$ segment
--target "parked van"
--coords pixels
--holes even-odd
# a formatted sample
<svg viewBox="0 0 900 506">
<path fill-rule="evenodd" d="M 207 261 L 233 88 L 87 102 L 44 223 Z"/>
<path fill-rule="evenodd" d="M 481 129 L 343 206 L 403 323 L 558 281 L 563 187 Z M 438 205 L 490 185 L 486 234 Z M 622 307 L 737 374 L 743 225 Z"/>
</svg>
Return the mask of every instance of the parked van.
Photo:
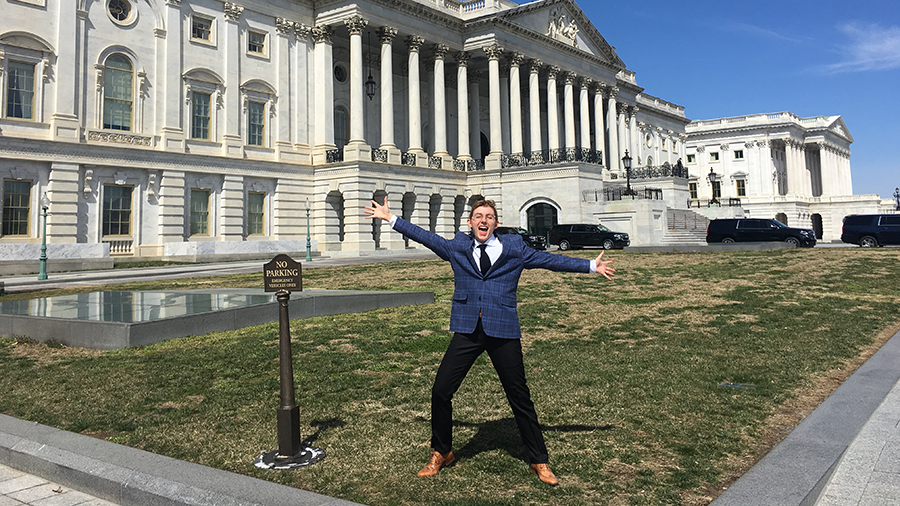
<svg viewBox="0 0 900 506">
<path fill-rule="evenodd" d="M 788 227 L 775 219 L 743 218 L 736 219 L 718 219 L 710 221 L 707 230 L 707 243 L 763 242 L 775 241 L 786 242 L 795 246 L 812 247 L 816 245 L 816 236 L 813 230 Z"/>
<path fill-rule="evenodd" d="M 880 214 L 878 215 L 850 215 L 844 218 L 841 239 L 845 243 L 857 244 L 862 247 L 875 247 L 887 245 L 900 245 L 900 214 Z"/>
<path fill-rule="evenodd" d="M 552 227 L 550 233 L 550 244 L 557 245 L 560 250 L 567 250 L 571 248 L 598 247 L 605 249 L 621 249 L 630 245 L 629 235 L 625 233 L 612 231 L 602 225 L 586 224 L 559 224 Z"/>
</svg>

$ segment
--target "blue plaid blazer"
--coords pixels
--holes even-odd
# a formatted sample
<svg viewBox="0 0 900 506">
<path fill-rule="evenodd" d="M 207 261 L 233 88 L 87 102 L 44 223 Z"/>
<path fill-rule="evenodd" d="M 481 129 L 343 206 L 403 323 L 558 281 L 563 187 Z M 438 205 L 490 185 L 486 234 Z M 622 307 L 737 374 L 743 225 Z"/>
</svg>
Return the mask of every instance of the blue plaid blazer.
<svg viewBox="0 0 900 506">
<path fill-rule="evenodd" d="M 430 249 L 441 258 L 450 262 L 454 273 L 455 285 L 452 303 L 450 331 L 468 334 L 474 332 L 480 315 L 485 333 L 491 337 L 517 339 L 521 337 L 516 295 L 519 278 L 524 268 L 542 268 L 554 271 L 590 273 L 590 260 L 563 256 L 535 250 L 527 246 L 521 237 L 513 234 L 497 236 L 502 244 L 502 253 L 484 277 L 473 257 L 474 239 L 470 234 L 458 232 L 453 239 L 449 240 L 414 225 L 398 217 L 394 225 L 395 230 Z"/>
</svg>

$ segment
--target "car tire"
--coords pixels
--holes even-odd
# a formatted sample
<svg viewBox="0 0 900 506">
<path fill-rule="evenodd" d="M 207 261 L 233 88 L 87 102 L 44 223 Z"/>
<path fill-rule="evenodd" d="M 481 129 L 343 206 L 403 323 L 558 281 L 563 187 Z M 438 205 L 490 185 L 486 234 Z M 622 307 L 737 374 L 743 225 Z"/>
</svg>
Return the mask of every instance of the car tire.
<svg viewBox="0 0 900 506">
<path fill-rule="evenodd" d="M 734 239 L 730 237 L 727 237 L 722 239 L 721 243 L 731 244 L 735 243 L 735 241 Z"/>
<path fill-rule="evenodd" d="M 605 239 L 602 244 L 603 249 L 608 250 L 613 249 L 614 245 L 614 242 L 610 239 Z"/>
<path fill-rule="evenodd" d="M 862 247 L 876 247 L 879 245 L 877 239 L 871 236 L 865 236 L 860 238 L 859 245 Z"/>
<path fill-rule="evenodd" d="M 800 246 L 800 242 L 797 238 L 793 237 L 789 237 L 785 239 L 785 242 L 793 246 L 794 247 L 798 247 Z"/>
<path fill-rule="evenodd" d="M 558 245 L 559 250 L 565 251 L 570 249 L 571 246 L 568 240 L 561 240 L 559 246 Z"/>
</svg>

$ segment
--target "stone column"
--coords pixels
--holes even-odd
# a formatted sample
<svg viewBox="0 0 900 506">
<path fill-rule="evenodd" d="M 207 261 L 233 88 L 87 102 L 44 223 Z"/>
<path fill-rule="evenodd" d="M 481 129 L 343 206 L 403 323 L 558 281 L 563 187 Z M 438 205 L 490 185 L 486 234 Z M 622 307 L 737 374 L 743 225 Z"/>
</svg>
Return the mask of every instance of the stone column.
<svg viewBox="0 0 900 506">
<path fill-rule="evenodd" d="M 619 90 L 617 86 L 607 86 L 608 98 L 608 119 L 607 123 L 609 142 L 609 152 L 607 155 L 609 169 L 618 172 L 621 170 L 621 156 L 619 156 L 618 117 L 618 106 L 616 100 L 616 96 Z"/>
<path fill-rule="evenodd" d="M 510 56 L 509 60 L 510 64 L 510 155 L 524 155 L 522 132 L 523 134 L 520 74 L 519 68 L 524 60 L 523 54 L 514 51 Z"/>
<path fill-rule="evenodd" d="M 510 67 L 508 59 L 500 63 L 500 103 L 502 146 L 502 153 L 506 154 L 510 153 L 511 136 L 510 131 L 510 92 L 509 81 Z"/>
<path fill-rule="evenodd" d="M 398 31 L 395 27 L 384 26 L 377 31 L 381 42 L 381 144 L 378 149 L 387 151 L 387 163 L 400 164 L 400 150 L 395 146 L 394 133 L 393 75 L 392 56 L 392 42 Z"/>
<path fill-rule="evenodd" d="M 221 193 L 219 201 L 220 207 L 219 229 L 217 233 L 211 230 L 210 235 L 218 235 L 220 239 L 227 241 L 242 241 L 245 235 L 244 218 L 244 177 L 237 175 L 224 175 Z"/>
<path fill-rule="evenodd" d="M 450 48 L 444 44 L 434 44 L 433 49 L 435 59 L 434 72 L 434 155 L 443 158 L 450 157 L 447 148 L 447 128 L 446 105 L 445 88 L 444 59 Z"/>
<path fill-rule="evenodd" d="M 641 151 L 642 142 L 641 135 L 639 128 L 639 124 L 637 120 L 637 114 L 639 109 L 636 105 L 630 108 L 630 123 L 631 149 L 632 155 L 635 159 L 635 163 Z M 654 160 L 656 165 L 660 165 L 660 161 L 658 158 Z M 657 150 L 659 148 L 657 143 Z"/>
<path fill-rule="evenodd" d="M 441 192 L 441 198 L 440 211 L 438 216 L 436 233 L 441 236 L 448 239 L 452 238 L 455 234 L 454 225 L 455 199 L 455 195 L 449 195 L 444 192 Z"/>
<path fill-rule="evenodd" d="M 281 18 L 276 18 L 276 43 L 273 57 L 277 61 L 276 70 L 276 77 L 277 83 L 276 88 L 286 95 L 276 102 L 277 112 L 274 119 L 275 127 L 274 149 L 277 160 L 284 161 L 292 155 L 292 145 L 290 139 L 290 112 L 291 98 L 289 93 L 291 80 L 290 65 L 289 36 L 294 27 L 294 22 Z"/>
<path fill-rule="evenodd" d="M 225 57 L 224 72 L 225 83 L 224 104 L 222 112 L 224 128 L 222 139 L 223 156 L 229 156 L 243 158 L 243 146 L 244 142 L 241 136 L 241 118 L 243 105 L 241 100 L 240 85 L 240 60 L 243 53 L 241 43 L 239 21 L 244 8 L 231 2 L 224 2 L 225 17 L 222 44 L 222 51 Z"/>
<path fill-rule="evenodd" d="M 57 4 L 58 18 L 56 26 L 58 41 L 56 45 L 57 55 L 56 61 L 67 63 L 54 65 L 56 86 L 55 91 L 55 103 L 47 108 L 53 111 L 50 120 L 50 130 L 53 140 L 72 142 L 79 142 L 81 138 L 82 128 L 76 109 L 81 101 L 78 97 L 79 87 L 70 85 L 81 80 L 75 76 L 79 66 L 73 63 L 79 61 L 78 48 L 83 47 L 84 41 L 77 40 L 86 38 L 87 11 L 77 9 L 78 2 L 61 2 Z M 180 40 L 180 32 L 174 31 L 172 38 Z M 167 11 L 178 8 L 177 4 L 168 6 Z M 182 72 L 178 68 L 176 72 L 179 77 Z M 87 90 L 81 90 L 82 94 Z M 48 224 L 50 219 L 48 214 Z"/>
<path fill-rule="evenodd" d="M 458 148 L 457 159 L 462 160 L 472 160 L 469 142 L 468 84 L 467 65 L 470 58 L 470 54 L 466 52 L 460 52 L 456 54 L 457 68 L 457 89 L 458 97 L 457 101 L 458 113 L 457 117 L 458 129 Z"/>
<path fill-rule="evenodd" d="M 539 92 L 539 84 L 540 70 L 543 65 L 542 60 L 532 59 L 530 63 L 529 86 L 529 105 L 530 127 L 530 145 L 531 153 L 528 159 L 537 162 L 542 162 L 543 158 L 541 154 L 542 149 L 541 114 Z"/>
<path fill-rule="evenodd" d="M 273 202 L 273 213 L 272 230 L 274 239 L 293 240 L 305 239 L 306 233 L 306 214 L 305 203 L 312 190 L 304 187 L 301 180 L 296 179 L 278 178 L 276 182 L 275 192 L 272 196 Z M 324 197 L 319 199 L 311 198 L 310 224 L 311 228 L 315 226 L 315 219 L 317 215 L 321 215 L 322 209 L 316 202 L 324 202 Z"/>
<path fill-rule="evenodd" d="M 588 152 L 591 148 L 590 131 L 590 111 L 589 113 L 590 104 L 588 96 L 588 90 L 593 80 L 587 77 L 583 77 L 580 81 L 580 91 L 579 96 L 580 116 L 579 120 L 580 130 L 580 144 L 582 159 L 585 160 Z"/>
<path fill-rule="evenodd" d="M 324 25 L 312 29 L 312 34 L 315 40 L 313 81 L 314 85 L 314 107 L 315 115 L 313 160 L 314 164 L 325 163 L 327 151 L 335 148 L 334 140 L 333 103 L 332 50 L 332 37 L 334 32 L 331 27 Z"/>
<path fill-rule="evenodd" d="M 574 152 L 576 148 L 575 114 L 574 111 L 574 82 L 577 76 L 574 72 L 568 71 L 564 73 L 565 84 L 564 87 L 564 115 L 565 159 L 570 160 L 574 158 Z"/>
<path fill-rule="evenodd" d="M 559 160 L 560 141 L 559 136 L 558 99 L 556 84 L 556 78 L 561 69 L 557 66 L 552 65 L 548 67 L 547 96 L 548 108 L 548 148 L 550 151 L 550 162 Z"/>
<path fill-rule="evenodd" d="M 158 231 L 159 243 L 184 242 L 186 232 L 185 217 L 185 208 L 187 201 L 185 191 L 185 172 L 166 170 L 161 173 L 158 195 Z"/>
<path fill-rule="evenodd" d="M 164 14 L 166 19 L 166 32 L 162 41 L 165 70 L 162 76 L 162 100 L 157 102 L 163 108 L 162 117 L 162 125 L 160 125 L 160 143 L 165 150 L 184 152 L 186 145 L 186 135 L 181 122 L 181 108 L 183 101 L 179 99 L 183 85 L 181 77 L 183 70 L 182 65 L 183 43 L 182 15 L 180 1 L 167 0 Z M 63 61 L 64 55 L 60 53 L 58 61 Z"/>
<path fill-rule="evenodd" d="M 422 36 L 410 35 L 405 41 L 409 51 L 408 57 L 409 123 L 409 143 L 408 152 L 416 156 L 416 165 L 422 167 L 428 167 L 428 159 L 422 145 L 421 99 L 419 65 L 419 50 L 425 40 Z"/>
<path fill-rule="evenodd" d="M 357 181 L 349 183 L 343 188 L 344 208 L 344 239 L 341 243 L 341 251 L 346 252 L 375 251 L 375 243 L 372 233 L 372 226 L 371 221 L 365 218 L 363 213 L 359 212 L 365 205 L 371 205 L 372 189 Z"/>
<path fill-rule="evenodd" d="M 496 44 L 483 48 L 488 57 L 489 79 L 489 114 L 491 151 L 487 154 L 481 153 L 486 159 L 486 168 L 500 168 L 500 159 L 503 152 L 502 130 L 500 98 L 500 78 L 499 59 L 503 52 L 503 48 Z"/>
<path fill-rule="evenodd" d="M 595 132 L 595 140 L 594 149 L 599 153 L 606 154 L 606 135 L 604 123 L 603 94 L 605 84 L 601 82 L 596 84 L 594 88 L 594 110 Z M 604 158 L 602 155 L 597 161 L 602 165 L 604 164 Z"/>
<path fill-rule="evenodd" d="M 364 83 L 362 37 L 362 32 L 368 24 L 367 20 L 357 15 L 345 20 L 350 36 L 350 137 L 348 143 L 344 148 L 344 159 L 348 161 L 371 161 L 371 147 L 365 142 L 364 113 Z"/>
<path fill-rule="evenodd" d="M 480 109 L 480 93 L 479 84 L 482 77 L 480 71 L 476 71 L 468 72 L 468 82 L 469 110 L 469 138 L 470 150 L 473 158 L 479 159 L 483 159 L 486 154 L 481 152 Z"/>
<path fill-rule="evenodd" d="M 49 242 L 56 243 L 78 243 L 78 210 L 80 182 L 81 178 L 79 164 L 51 162 L 46 190 L 46 194 L 51 203 L 48 209 L 46 234 Z M 135 188 L 133 199 L 140 199 L 141 193 L 139 188 Z M 42 210 L 38 212 L 41 220 L 43 219 Z M 139 223 L 139 220 L 132 219 L 133 223 Z M 131 236 L 136 237 L 134 229 Z M 136 210 L 132 209 L 133 217 Z"/>
<path fill-rule="evenodd" d="M 310 70 L 308 46 L 309 42 L 310 28 L 296 21 L 293 26 L 297 46 L 292 59 L 292 75 L 293 85 L 292 90 L 293 98 L 291 102 L 293 111 L 293 134 L 294 148 L 307 162 L 310 158 L 310 139 L 309 124 L 310 113 L 309 86 Z"/>
</svg>

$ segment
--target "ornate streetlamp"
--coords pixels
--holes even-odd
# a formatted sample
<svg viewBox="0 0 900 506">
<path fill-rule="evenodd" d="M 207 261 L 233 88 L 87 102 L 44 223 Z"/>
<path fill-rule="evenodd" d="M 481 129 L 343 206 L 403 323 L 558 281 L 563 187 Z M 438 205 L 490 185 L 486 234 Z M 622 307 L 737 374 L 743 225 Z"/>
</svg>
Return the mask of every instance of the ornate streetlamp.
<svg viewBox="0 0 900 506">
<path fill-rule="evenodd" d="M 900 188 L 895 188 L 895 192 L 893 194 L 894 199 L 895 197 L 896 204 L 895 209 L 899 211 L 900 211 Z"/>
<path fill-rule="evenodd" d="M 40 259 L 40 270 L 37 279 L 40 280 L 44 280 L 48 279 L 47 270 L 46 271 L 47 256 L 46 252 L 47 248 L 46 244 L 47 228 L 47 215 L 50 202 L 45 191 L 40 201 L 40 204 L 43 210 L 43 234 Z"/>
<path fill-rule="evenodd" d="M 720 205 L 720 203 L 717 199 L 715 192 L 716 192 L 716 188 L 715 184 L 717 181 L 718 176 L 711 167 L 708 178 L 711 188 L 711 193 L 712 197 L 709 203 L 710 205 L 715 204 Z"/>
<path fill-rule="evenodd" d="M 623 196 L 634 196 L 637 194 L 630 186 L 630 177 L 632 165 L 632 157 L 628 153 L 627 149 L 623 158 L 622 159 L 623 165 L 626 171 L 626 190 L 623 194 Z"/>
<path fill-rule="evenodd" d="M 310 222 L 310 207 L 311 205 L 309 200 L 307 197 L 305 206 L 306 212 L 306 261 L 308 262 L 312 260 L 311 255 L 311 240 L 309 224 Z"/>
<path fill-rule="evenodd" d="M 367 57 L 368 78 L 364 84 L 366 96 L 371 100 L 372 100 L 376 93 L 376 83 L 373 78 L 371 71 L 370 63 L 371 63 Z M 369 50 L 371 50 L 371 32 L 367 33 Z"/>
</svg>

